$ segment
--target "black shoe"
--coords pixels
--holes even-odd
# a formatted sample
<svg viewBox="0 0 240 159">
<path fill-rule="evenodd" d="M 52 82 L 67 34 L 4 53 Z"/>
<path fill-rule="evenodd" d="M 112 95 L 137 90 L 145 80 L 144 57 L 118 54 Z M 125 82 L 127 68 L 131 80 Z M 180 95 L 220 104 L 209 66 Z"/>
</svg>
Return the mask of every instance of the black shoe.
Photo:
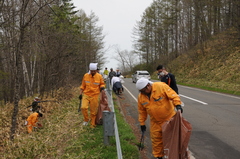
<svg viewBox="0 0 240 159">
<path fill-rule="evenodd" d="M 157 157 L 157 159 L 164 159 L 161 157 Z"/>
</svg>

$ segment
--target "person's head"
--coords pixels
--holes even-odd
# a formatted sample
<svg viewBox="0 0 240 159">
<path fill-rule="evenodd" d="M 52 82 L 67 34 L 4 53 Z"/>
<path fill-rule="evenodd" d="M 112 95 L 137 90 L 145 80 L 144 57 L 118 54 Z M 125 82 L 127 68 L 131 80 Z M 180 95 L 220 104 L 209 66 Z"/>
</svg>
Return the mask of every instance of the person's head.
<svg viewBox="0 0 240 159">
<path fill-rule="evenodd" d="M 162 65 L 160 65 L 155 69 L 158 71 L 158 75 L 161 76 L 163 76 L 167 74 L 166 68 Z"/>
<path fill-rule="evenodd" d="M 113 71 L 113 68 L 111 68 L 110 71 Z"/>
<path fill-rule="evenodd" d="M 151 86 L 152 82 L 145 78 L 140 78 L 136 83 L 136 88 L 143 94 L 147 94 L 145 95 L 151 94 L 152 88 L 152 84 Z"/>
<path fill-rule="evenodd" d="M 97 72 L 97 63 L 90 63 L 89 66 L 90 73 L 93 77 Z"/>
<path fill-rule="evenodd" d="M 35 97 L 34 100 L 35 101 L 39 101 L 41 99 L 39 97 Z"/>
<path fill-rule="evenodd" d="M 107 67 L 104 69 L 107 70 Z"/>
<path fill-rule="evenodd" d="M 119 68 L 117 68 L 116 71 L 119 72 Z"/>
</svg>

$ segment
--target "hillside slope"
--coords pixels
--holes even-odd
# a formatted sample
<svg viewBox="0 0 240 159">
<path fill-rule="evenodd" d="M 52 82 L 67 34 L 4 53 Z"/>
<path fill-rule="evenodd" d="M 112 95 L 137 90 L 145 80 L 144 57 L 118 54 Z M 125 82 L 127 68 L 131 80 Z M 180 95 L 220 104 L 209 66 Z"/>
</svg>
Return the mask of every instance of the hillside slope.
<svg viewBox="0 0 240 159">
<path fill-rule="evenodd" d="M 212 37 L 211 39 L 184 54 L 180 56 L 168 65 L 169 71 L 175 74 L 178 83 L 181 83 L 197 85 L 219 89 L 230 91 L 234 94 L 239 94 L 240 88 L 240 41 L 237 37 L 237 31 L 230 30 Z"/>
</svg>

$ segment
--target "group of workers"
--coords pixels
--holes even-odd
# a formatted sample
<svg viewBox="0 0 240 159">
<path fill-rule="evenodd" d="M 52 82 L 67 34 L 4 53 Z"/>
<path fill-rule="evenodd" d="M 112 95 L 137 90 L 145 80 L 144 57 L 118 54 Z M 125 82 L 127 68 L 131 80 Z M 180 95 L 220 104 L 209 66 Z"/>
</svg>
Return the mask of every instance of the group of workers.
<svg viewBox="0 0 240 159">
<path fill-rule="evenodd" d="M 175 108 L 182 113 L 183 111 L 181 104 L 182 103 L 178 94 L 178 89 L 176 83 L 175 78 L 173 74 L 167 72 L 165 66 L 160 65 L 156 68 L 161 82 L 152 82 L 144 78 L 140 78 L 136 83 L 136 87 L 139 91 L 138 102 L 138 107 L 140 127 L 142 132 L 146 131 L 145 121 L 146 121 L 148 114 L 150 117 L 150 130 L 152 145 L 152 155 L 158 159 L 163 159 L 164 155 L 163 143 L 162 138 L 162 126 L 165 122 L 170 120 L 176 113 Z"/>
<path fill-rule="evenodd" d="M 178 90 L 175 78 L 173 74 L 167 72 L 166 68 L 160 64 L 156 69 L 157 69 L 160 81 L 162 82 L 152 82 L 147 79 L 143 78 L 139 79 L 136 83 L 136 87 L 139 91 L 138 102 L 138 108 L 139 116 L 140 128 L 142 132 L 146 131 L 145 121 L 146 121 L 148 114 L 150 117 L 150 127 L 152 146 L 152 152 L 154 156 L 158 159 L 163 159 L 164 154 L 163 150 L 162 133 L 162 125 L 167 121 L 171 119 L 176 113 L 175 109 L 182 113 L 183 111 L 181 104 L 182 103 L 178 94 Z M 97 112 L 99 95 L 102 90 L 104 90 L 105 85 L 102 76 L 96 71 L 98 66 L 91 63 L 89 67 L 90 71 L 84 75 L 80 89 L 80 97 L 82 100 L 82 107 L 81 107 L 84 118 L 83 125 L 88 125 L 89 121 L 91 121 L 91 128 L 97 127 L 95 121 Z M 117 70 L 118 74 L 111 68 L 109 73 L 105 67 L 104 75 L 108 75 L 110 79 L 112 86 L 116 83 L 121 83 L 119 79 L 120 74 Z M 90 120 L 88 114 L 88 107 L 90 107 Z"/>
<path fill-rule="evenodd" d="M 56 101 L 48 100 L 42 101 L 39 97 L 35 97 L 34 100 L 31 105 L 30 105 L 25 108 L 33 107 L 30 110 L 32 113 L 27 119 L 25 122 L 25 124 L 27 127 L 27 129 L 28 133 L 32 133 L 33 129 L 42 128 L 42 124 L 38 122 L 39 117 L 41 117 L 44 115 L 40 112 L 41 106 L 40 107 L 39 103 L 46 102 L 58 102 Z"/>
<path fill-rule="evenodd" d="M 104 78 L 106 79 L 108 76 L 111 86 L 112 86 L 112 90 L 118 95 L 122 93 L 123 92 L 123 88 L 122 83 L 124 82 L 123 79 L 125 77 L 123 77 L 121 72 L 118 67 L 115 72 L 112 67 L 111 69 L 110 67 L 110 73 L 107 68 L 108 67 L 106 67 L 103 73 Z"/>
<path fill-rule="evenodd" d="M 173 74 L 167 72 L 166 68 L 160 64 L 157 68 L 159 78 L 162 82 L 152 82 L 144 78 L 140 78 L 136 83 L 136 87 L 139 91 L 138 100 L 138 110 L 139 116 L 140 128 L 142 132 L 146 131 L 145 121 L 146 121 L 148 114 L 150 117 L 150 129 L 152 145 L 152 150 L 153 156 L 159 159 L 163 159 L 164 153 L 163 153 L 162 130 L 162 125 L 167 121 L 171 119 L 176 113 L 175 108 L 182 113 L 183 111 L 180 98 L 178 94 L 178 90 L 175 78 Z M 98 71 L 97 63 L 90 63 L 89 68 L 89 72 L 84 75 L 82 81 L 80 88 L 80 94 L 79 98 L 82 100 L 81 109 L 84 118 L 82 124 L 86 127 L 90 121 L 90 127 L 95 129 L 96 123 L 95 121 L 98 109 L 99 103 L 99 96 L 101 92 L 105 89 L 105 84 L 104 79 Z M 119 92 L 120 94 L 123 90 L 116 89 L 121 86 L 114 87 L 114 84 L 119 85 L 122 81 L 118 78 L 121 76 L 121 72 L 118 69 L 116 72 L 111 68 L 109 73 L 106 67 L 103 75 L 107 75 L 110 80 L 114 90 Z M 43 116 L 38 110 L 37 112 L 34 106 L 33 110 L 34 112 L 29 116 L 27 120 L 28 124 L 27 123 L 28 132 L 31 133 L 33 127 L 35 127 L 39 117 Z M 37 101 L 31 105 L 37 105 L 38 99 L 34 99 Z M 90 118 L 88 111 L 90 107 Z"/>
<path fill-rule="evenodd" d="M 27 119 L 25 123 L 25 124 L 27 127 L 27 129 L 28 133 L 32 133 L 33 129 L 36 128 L 34 129 L 39 128 L 43 126 L 39 123 L 38 122 L 39 117 L 42 117 L 43 115 L 44 114 L 40 113 L 40 106 L 37 104 L 41 102 L 40 99 L 41 98 L 36 97 L 35 98 L 31 105 L 26 108 L 31 107 L 33 108 L 29 109 L 33 112 Z"/>
<path fill-rule="evenodd" d="M 106 78 L 108 77 L 111 81 L 112 77 L 120 77 L 122 74 L 120 70 L 119 69 L 118 67 L 115 72 L 112 67 L 111 69 L 110 67 L 110 71 L 108 71 L 107 67 L 106 67 L 103 73 L 105 79 Z"/>
<path fill-rule="evenodd" d="M 81 111 L 83 115 L 84 119 L 83 124 L 85 126 L 87 126 L 90 121 L 90 127 L 92 128 L 96 127 L 96 122 L 95 122 L 99 104 L 99 96 L 101 92 L 105 89 L 105 84 L 104 79 L 101 74 L 97 71 L 97 63 L 90 63 L 89 66 L 89 72 L 84 75 L 82 81 L 80 88 L 80 94 L 79 99 L 82 100 L 81 107 Z M 108 77 L 114 92 L 118 94 L 122 93 L 123 89 L 122 84 L 120 77 L 121 73 L 118 68 L 115 73 L 111 67 L 110 72 L 108 72 L 107 68 L 105 68 L 104 75 L 108 75 Z M 90 107 L 90 116 L 89 118 L 88 110 Z"/>
</svg>

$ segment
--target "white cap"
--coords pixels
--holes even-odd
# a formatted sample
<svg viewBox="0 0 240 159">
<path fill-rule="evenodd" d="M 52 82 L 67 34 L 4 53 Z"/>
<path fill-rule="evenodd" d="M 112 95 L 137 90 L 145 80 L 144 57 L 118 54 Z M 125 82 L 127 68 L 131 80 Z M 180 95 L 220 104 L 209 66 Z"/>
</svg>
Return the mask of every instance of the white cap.
<svg viewBox="0 0 240 159">
<path fill-rule="evenodd" d="M 139 79 L 136 83 L 136 88 L 139 90 L 143 89 L 148 83 L 152 83 L 151 84 L 153 83 L 147 79 L 142 77 L 142 78 Z"/>
<path fill-rule="evenodd" d="M 89 70 L 97 70 L 97 67 L 98 63 L 90 63 L 89 66 Z"/>
<path fill-rule="evenodd" d="M 39 97 L 35 97 L 34 101 L 40 100 L 40 98 Z"/>
</svg>

